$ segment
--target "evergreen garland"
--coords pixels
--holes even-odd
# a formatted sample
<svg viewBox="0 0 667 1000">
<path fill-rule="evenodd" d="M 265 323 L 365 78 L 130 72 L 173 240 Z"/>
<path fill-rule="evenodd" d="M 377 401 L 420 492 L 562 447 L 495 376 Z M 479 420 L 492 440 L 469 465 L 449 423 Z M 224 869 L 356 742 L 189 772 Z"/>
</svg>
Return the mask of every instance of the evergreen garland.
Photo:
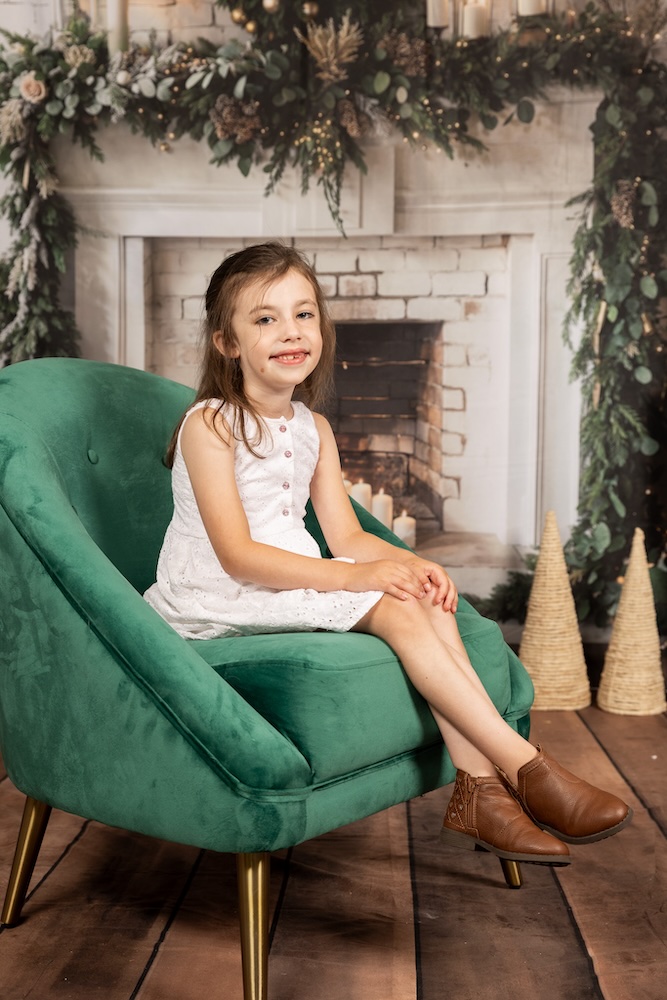
<svg viewBox="0 0 667 1000">
<path fill-rule="evenodd" d="M 599 89 L 604 96 L 592 125 L 596 159 L 592 188 L 577 199 L 582 212 L 574 243 L 569 290 L 572 304 L 566 323 L 574 347 L 573 373 L 582 380 L 585 407 L 581 435 L 580 519 L 566 548 L 580 614 L 603 620 L 613 610 L 634 525 L 644 528 L 651 561 L 663 558 L 667 536 L 667 439 L 665 347 L 667 340 L 667 174 L 667 66 L 651 57 L 654 36 L 667 20 L 661 0 L 640 3 L 632 20 L 615 13 L 611 0 L 591 3 L 577 16 L 525 18 L 508 30 L 474 41 L 444 39 L 425 26 L 423 11 L 407 4 L 359 4 L 352 15 L 337 0 L 318 4 L 244 0 L 243 5 L 217 0 L 249 34 L 218 47 L 202 39 L 197 45 L 136 46 L 110 59 L 104 32 L 94 32 L 78 9 L 64 31 L 39 39 L 3 32 L 7 43 L 0 50 L 0 166 L 11 184 L 0 208 L 14 233 L 11 249 L 0 265 L 0 354 L 5 364 L 31 357 L 76 353 L 78 337 L 72 316 L 59 306 L 60 277 L 76 240 L 76 224 L 68 203 L 59 195 L 49 140 L 64 133 L 99 158 L 96 131 L 121 120 L 165 150 L 183 134 L 207 143 L 213 164 L 235 162 L 245 176 L 256 163 L 267 173 L 267 192 L 273 190 L 289 164 L 300 170 L 304 190 L 313 182 L 321 185 L 338 226 L 342 178 L 349 163 L 364 171 L 363 138 L 395 131 L 416 148 L 433 142 L 451 157 L 459 145 L 483 146 L 469 129 L 476 119 L 487 132 L 514 116 L 527 125 L 534 116 L 534 102 L 556 84 Z"/>
</svg>

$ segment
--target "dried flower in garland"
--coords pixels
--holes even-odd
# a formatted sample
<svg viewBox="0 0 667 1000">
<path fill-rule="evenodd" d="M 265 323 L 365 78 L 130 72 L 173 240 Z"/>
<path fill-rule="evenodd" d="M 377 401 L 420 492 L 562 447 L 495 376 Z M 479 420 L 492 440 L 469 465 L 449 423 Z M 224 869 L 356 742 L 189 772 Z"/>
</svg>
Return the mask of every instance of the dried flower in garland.
<svg viewBox="0 0 667 1000">
<path fill-rule="evenodd" d="M 349 12 L 342 17 L 340 28 L 337 29 L 332 18 L 324 26 L 310 22 L 307 27 L 307 38 L 298 29 L 294 29 L 298 38 L 306 47 L 318 66 L 317 76 L 324 81 L 330 83 L 341 82 L 347 79 L 348 73 L 344 66 L 355 61 L 363 41 L 363 33 L 357 23 L 351 23 Z"/>
<path fill-rule="evenodd" d="M 23 142 L 27 135 L 27 130 L 23 111 L 24 105 L 23 101 L 17 98 L 9 98 L 0 108 L 0 142 L 5 145 Z"/>
<path fill-rule="evenodd" d="M 226 95 L 220 95 L 217 99 L 214 107 L 210 112 L 210 118 L 215 128 L 216 135 L 221 139 L 234 139 L 236 143 L 241 144 L 249 142 L 256 137 L 262 126 L 261 120 L 258 112 L 259 102 L 254 100 L 242 101 Z"/>
</svg>

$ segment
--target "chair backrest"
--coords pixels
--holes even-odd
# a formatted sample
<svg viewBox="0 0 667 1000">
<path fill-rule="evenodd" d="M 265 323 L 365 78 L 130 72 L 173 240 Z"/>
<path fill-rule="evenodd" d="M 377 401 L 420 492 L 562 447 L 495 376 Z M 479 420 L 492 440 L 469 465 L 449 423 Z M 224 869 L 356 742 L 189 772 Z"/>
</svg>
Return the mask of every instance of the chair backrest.
<svg viewBox="0 0 667 1000">
<path fill-rule="evenodd" d="M 75 359 L 55 358 L 22 362 L 0 371 L 0 420 L 5 440 L 13 425 L 41 443 L 42 449 L 29 449 L 27 461 L 35 463 L 31 478 L 38 485 L 41 465 L 47 455 L 52 469 L 55 465 L 65 495 L 92 539 L 129 582 L 141 593 L 154 580 L 157 555 L 172 512 L 170 473 L 163 460 L 171 433 L 194 395 L 191 389 L 152 374 L 117 365 Z M 26 505 L 35 500 L 26 494 Z"/>
</svg>

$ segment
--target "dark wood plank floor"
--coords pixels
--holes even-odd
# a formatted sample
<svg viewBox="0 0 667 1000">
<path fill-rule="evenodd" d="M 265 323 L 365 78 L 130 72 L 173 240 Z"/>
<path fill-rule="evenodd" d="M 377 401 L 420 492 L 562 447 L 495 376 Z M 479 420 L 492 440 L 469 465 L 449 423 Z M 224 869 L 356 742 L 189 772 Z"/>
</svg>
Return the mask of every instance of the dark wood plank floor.
<svg viewBox="0 0 667 1000">
<path fill-rule="evenodd" d="M 524 865 L 524 886 L 519 892 L 506 889 L 496 858 L 441 848 L 437 835 L 449 789 L 433 793 L 273 857 L 270 1000 L 505 1000 L 663 1000 L 667 995 L 667 718 L 612 716 L 593 708 L 580 712 L 533 712 L 533 735 L 573 770 L 628 799 L 636 812 L 632 825 L 617 837 L 595 845 L 573 848 L 574 864 L 564 869 Z M 234 859 L 147 838 L 53 811 L 20 926 L 0 932 L 0 999 L 5 1000 L 241 1000 Z M 23 801 L 0 765 L 0 892 L 4 893 Z"/>
</svg>

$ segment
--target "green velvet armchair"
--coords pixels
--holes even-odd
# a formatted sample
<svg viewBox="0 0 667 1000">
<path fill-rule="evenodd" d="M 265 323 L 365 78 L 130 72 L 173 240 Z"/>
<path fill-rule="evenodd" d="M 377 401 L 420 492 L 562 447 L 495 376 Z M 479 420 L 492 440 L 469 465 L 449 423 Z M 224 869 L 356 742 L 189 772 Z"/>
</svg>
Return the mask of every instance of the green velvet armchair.
<svg viewBox="0 0 667 1000">
<path fill-rule="evenodd" d="M 140 595 L 153 580 L 160 544 L 171 513 L 170 473 L 162 461 L 167 440 L 193 392 L 163 378 L 120 366 L 73 359 L 45 359 L 20 363 L 0 371 L 0 749 L 12 782 L 28 796 L 1 920 L 8 927 L 17 923 L 52 806 L 135 832 L 238 855 L 242 957 L 246 1000 L 265 1000 L 267 994 L 268 852 L 295 844 L 450 782 L 455 772 L 425 703 L 412 688 L 387 644 L 362 634 L 297 633 L 190 642 L 178 636 Z M 505 644 L 498 628 L 461 601 L 457 619 L 471 658 L 498 708 L 512 724 L 526 734 L 533 686 L 519 661 Z M 401 544 L 360 508 L 363 526 Z M 509 885 L 521 885 L 517 865 L 503 864 Z M 306 524 L 323 547 L 324 541 L 311 511 Z"/>
</svg>

